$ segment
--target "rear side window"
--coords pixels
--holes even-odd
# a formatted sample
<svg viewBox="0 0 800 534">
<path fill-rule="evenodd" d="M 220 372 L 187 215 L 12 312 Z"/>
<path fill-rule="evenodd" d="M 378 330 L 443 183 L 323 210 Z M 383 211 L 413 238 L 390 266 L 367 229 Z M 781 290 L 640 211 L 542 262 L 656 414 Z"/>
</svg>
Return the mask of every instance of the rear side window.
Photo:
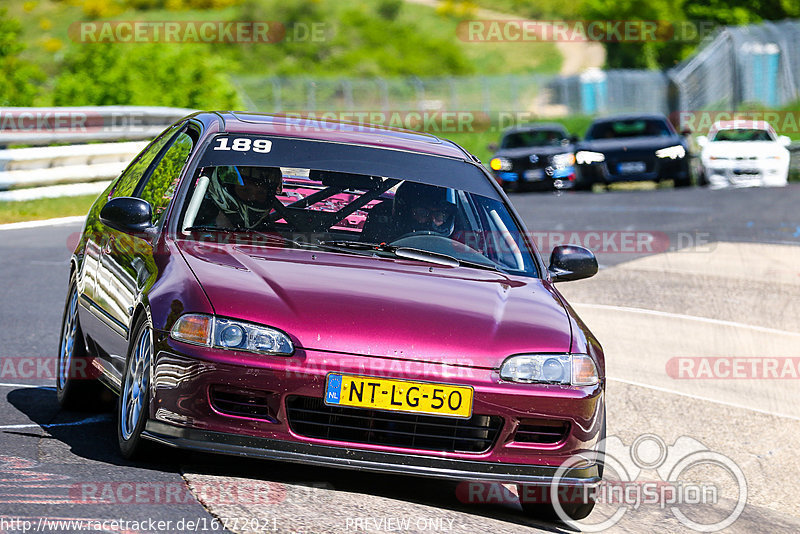
<svg viewBox="0 0 800 534">
<path fill-rule="evenodd" d="M 142 177 L 160 151 L 172 137 L 181 125 L 176 125 L 165 132 L 148 146 L 124 172 L 115 185 L 112 195 L 113 198 L 129 196 L 133 195 Z"/>
<path fill-rule="evenodd" d="M 164 154 L 149 178 L 139 196 L 151 204 L 153 212 L 153 225 L 159 225 L 176 191 L 182 169 L 194 145 L 192 137 L 184 132 L 178 135 L 174 142 Z"/>
</svg>

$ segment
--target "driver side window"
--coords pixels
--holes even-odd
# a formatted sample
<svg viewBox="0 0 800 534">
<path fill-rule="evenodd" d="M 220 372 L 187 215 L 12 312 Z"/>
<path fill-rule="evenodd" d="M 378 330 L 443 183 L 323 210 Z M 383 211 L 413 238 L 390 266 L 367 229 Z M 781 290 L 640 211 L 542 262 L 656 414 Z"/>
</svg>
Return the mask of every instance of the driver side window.
<svg viewBox="0 0 800 534">
<path fill-rule="evenodd" d="M 132 164 L 130 164 L 118 179 L 111 193 L 111 198 L 124 197 L 133 195 L 144 174 L 161 150 L 182 125 L 175 125 L 167 131 L 163 133 L 139 154 Z"/>
</svg>

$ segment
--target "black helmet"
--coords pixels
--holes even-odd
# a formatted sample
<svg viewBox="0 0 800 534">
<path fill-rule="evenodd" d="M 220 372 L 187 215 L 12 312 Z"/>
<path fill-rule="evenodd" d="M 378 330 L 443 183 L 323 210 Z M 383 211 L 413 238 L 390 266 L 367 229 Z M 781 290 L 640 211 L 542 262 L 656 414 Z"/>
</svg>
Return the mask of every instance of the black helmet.
<svg viewBox="0 0 800 534">
<path fill-rule="evenodd" d="M 397 190 L 394 201 L 394 212 L 402 233 L 423 232 L 431 232 L 444 236 L 449 236 L 453 233 L 456 208 L 450 197 L 450 189 L 421 183 L 405 181 Z"/>
</svg>

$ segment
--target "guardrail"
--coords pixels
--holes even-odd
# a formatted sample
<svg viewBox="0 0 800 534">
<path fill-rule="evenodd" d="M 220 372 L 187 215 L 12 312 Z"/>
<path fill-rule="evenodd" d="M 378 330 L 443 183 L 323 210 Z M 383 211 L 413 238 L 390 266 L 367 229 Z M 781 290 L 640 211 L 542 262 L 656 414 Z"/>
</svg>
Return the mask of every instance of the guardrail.
<svg viewBox="0 0 800 534">
<path fill-rule="evenodd" d="M 9 107 L 0 108 L 0 147 L 15 145 L 39 146 L 70 143 L 82 143 L 98 141 L 137 140 L 151 139 L 170 125 L 195 110 L 183 108 L 136 106 L 88 106 L 86 107 L 59 107 L 55 108 Z"/>
<path fill-rule="evenodd" d="M 14 149 L 0 150 L 0 191 L 15 189 L 74 183 L 84 183 L 110 179 L 116 177 L 135 156 L 147 145 L 147 141 L 128 142 Z"/>
</svg>

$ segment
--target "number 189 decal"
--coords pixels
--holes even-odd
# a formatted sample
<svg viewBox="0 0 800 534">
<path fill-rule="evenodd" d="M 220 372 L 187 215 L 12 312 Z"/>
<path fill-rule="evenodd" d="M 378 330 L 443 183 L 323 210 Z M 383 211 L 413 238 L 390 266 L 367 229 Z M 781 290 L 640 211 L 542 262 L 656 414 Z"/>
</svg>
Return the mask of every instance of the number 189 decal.
<svg viewBox="0 0 800 534">
<path fill-rule="evenodd" d="M 220 144 L 214 147 L 214 151 L 221 150 L 226 151 L 230 150 L 244 152 L 251 151 L 259 153 L 267 153 L 271 151 L 272 144 L 270 140 L 262 139 L 251 140 L 250 138 L 232 138 L 222 137 L 215 140 Z"/>
</svg>

